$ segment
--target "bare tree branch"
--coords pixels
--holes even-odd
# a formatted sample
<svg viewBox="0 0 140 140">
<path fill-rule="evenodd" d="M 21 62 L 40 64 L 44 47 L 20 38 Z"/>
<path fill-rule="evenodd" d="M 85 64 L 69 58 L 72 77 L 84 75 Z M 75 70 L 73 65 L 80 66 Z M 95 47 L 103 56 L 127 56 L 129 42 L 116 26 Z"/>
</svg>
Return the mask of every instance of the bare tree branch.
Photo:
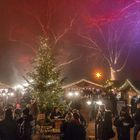
<svg viewBox="0 0 140 140">
<path fill-rule="evenodd" d="M 31 44 L 21 40 L 13 38 L 12 34 L 13 32 L 11 29 L 9 32 L 9 41 L 12 42 L 17 42 L 26 46 L 27 46 L 32 49 L 33 52 L 36 53 L 36 50 Z"/>
<path fill-rule="evenodd" d="M 120 68 L 119 68 L 115 71 L 119 72 L 123 70 L 126 65 L 127 62 L 129 57 L 131 48 L 129 46 L 128 50 L 129 49 L 126 57 L 125 58 L 125 59 L 122 65 L 120 65 Z"/>
<path fill-rule="evenodd" d="M 98 45 L 92 38 L 82 34 L 78 33 L 77 35 L 84 39 L 90 43 L 92 44 L 92 48 L 99 51 L 102 51 Z"/>
<path fill-rule="evenodd" d="M 63 37 L 64 37 L 64 34 L 65 36 L 68 32 L 69 31 L 70 31 L 77 17 L 76 15 L 74 18 L 70 19 L 70 22 L 67 28 L 63 29 L 65 30 L 57 36 L 56 36 L 54 32 L 53 33 L 55 40 L 55 46 L 59 40 Z"/>
<path fill-rule="evenodd" d="M 33 19 L 34 17 L 34 19 L 38 24 L 40 27 L 43 34 L 43 35 L 47 36 L 47 29 L 46 31 L 45 26 L 42 22 L 39 16 L 38 16 L 34 14 L 30 11 L 26 11 L 26 14 L 32 17 Z"/>
</svg>

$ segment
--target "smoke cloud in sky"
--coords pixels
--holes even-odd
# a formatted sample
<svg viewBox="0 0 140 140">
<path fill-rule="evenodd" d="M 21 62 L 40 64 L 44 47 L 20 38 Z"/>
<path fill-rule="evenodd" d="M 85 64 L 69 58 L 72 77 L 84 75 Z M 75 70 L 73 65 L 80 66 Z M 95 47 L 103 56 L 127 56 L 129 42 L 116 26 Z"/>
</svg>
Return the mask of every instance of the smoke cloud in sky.
<svg viewBox="0 0 140 140">
<path fill-rule="evenodd" d="M 140 44 L 139 40 L 140 32 L 140 2 L 132 0 L 73 0 L 52 0 L 21 0 L 19 3 L 19 0 L 5 0 L 0 2 L 0 81 L 9 84 L 15 84 L 22 81 L 22 77 L 31 67 L 30 62 L 35 53 L 38 47 L 36 43 L 38 36 L 43 36 L 43 29 L 46 30 L 47 36 L 52 37 L 51 32 L 52 31 L 58 36 L 65 31 L 64 30 L 70 26 L 70 22 L 74 19 L 72 26 L 65 36 L 60 40 L 56 46 L 55 53 L 57 57 L 57 62 L 60 64 L 71 59 L 81 56 L 79 59 L 69 65 L 66 65 L 62 70 L 62 74 L 69 81 L 73 81 L 81 78 L 85 78 L 95 80 L 92 76 L 92 72 L 97 69 L 101 69 L 104 73 L 105 78 L 109 78 L 109 71 L 107 63 L 103 61 L 97 57 L 91 57 L 95 52 L 91 53 L 91 50 L 83 45 L 85 43 L 83 39 L 78 36 L 79 33 L 90 34 L 95 41 L 102 45 L 102 48 L 107 47 L 106 46 L 96 26 L 97 25 L 101 28 L 107 38 L 108 36 L 108 29 L 109 25 L 115 25 L 115 30 L 120 33 L 124 28 L 124 31 L 121 36 L 121 41 L 117 43 L 121 46 L 123 41 L 124 42 L 129 45 L 132 44 L 132 48 L 133 47 L 126 66 L 121 73 L 119 77 L 124 79 L 129 77 L 130 79 L 139 80 L 140 78 L 139 74 L 140 68 L 140 64 L 136 61 L 140 59 Z M 132 30 L 132 31 L 128 39 L 128 30 Z M 134 39 L 131 41 L 132 37 Z M 126 53 L 124 50 L 124 55 Z"/>
</svg>

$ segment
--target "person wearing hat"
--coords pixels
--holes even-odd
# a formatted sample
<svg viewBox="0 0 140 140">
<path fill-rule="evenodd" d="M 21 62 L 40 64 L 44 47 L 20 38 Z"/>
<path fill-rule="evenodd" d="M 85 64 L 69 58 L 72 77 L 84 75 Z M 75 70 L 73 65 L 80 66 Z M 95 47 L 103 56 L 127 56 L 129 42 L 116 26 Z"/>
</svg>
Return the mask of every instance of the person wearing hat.
<svg viewBox="0 0 140 140">
<path fill-rule="evenodd" d="M 15 120 L 13 120 L 13 114 L 11 109 L 7 109 L 5 112 L 5 118 L 4 120 L 0 122 L 0 140 L 19 140 L 19 133 L 17 124 Z"/>
</svg>

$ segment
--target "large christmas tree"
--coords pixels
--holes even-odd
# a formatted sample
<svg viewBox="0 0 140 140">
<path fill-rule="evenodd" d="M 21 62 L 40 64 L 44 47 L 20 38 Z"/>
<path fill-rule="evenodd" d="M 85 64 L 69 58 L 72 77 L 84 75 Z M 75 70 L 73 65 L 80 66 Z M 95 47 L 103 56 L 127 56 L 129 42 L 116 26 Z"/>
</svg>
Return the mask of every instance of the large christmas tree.
<svg viewBox="0 0 140 140">
<path fill-rule="evenodd" d="M 63 95 L 63 91 L 61 87 L 61 81 L 59 77 L 59 73 L 55 68 L 55 60 L 52 51 L 51 47 L 50 47 L 47 39 L 41 38 L 40 39 L 39 45 L 39 49 L 33 61 L 32 66 L 33 66 L 32 70 L 28 75 L 32 82 L 29 82 L 29 85 L 28 90 L 32 92 L 32 94 L 37 100 L 40 111 L 48 111 L 52 109 L 52 108 L 56 106 L 60 106 L 64 104 L 63 99 L 62 101 Z"/>
</svg>

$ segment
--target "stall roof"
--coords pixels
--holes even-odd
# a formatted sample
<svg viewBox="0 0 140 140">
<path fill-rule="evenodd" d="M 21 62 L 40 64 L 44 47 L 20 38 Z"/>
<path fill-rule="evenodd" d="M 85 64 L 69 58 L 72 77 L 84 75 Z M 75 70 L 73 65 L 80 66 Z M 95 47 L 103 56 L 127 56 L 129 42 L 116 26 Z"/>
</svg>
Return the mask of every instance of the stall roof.
<svg viewBox="0 0 140 140">
<path fill-rule="evenodd" d="M 81 79 L 78 81 L 76 81 L 70 84 L 66 85 L 61 88 L 65 89 L 71 87 L 75 85 L 77 85 L 84 82 L 92 85 L 98 87 L 103 88 L 103 86 L 99 84 L 93 82 L 85 79 Z"/>
<path fill-rule="evenodd" d="M 120 92 L 122 90 L 124 90 L 130 87 L 136 92 L 140 94 L 140 81 L 136 81 L 132 82 L 131 81 L 127 79 L 119 88 Z"/>
</svg>

